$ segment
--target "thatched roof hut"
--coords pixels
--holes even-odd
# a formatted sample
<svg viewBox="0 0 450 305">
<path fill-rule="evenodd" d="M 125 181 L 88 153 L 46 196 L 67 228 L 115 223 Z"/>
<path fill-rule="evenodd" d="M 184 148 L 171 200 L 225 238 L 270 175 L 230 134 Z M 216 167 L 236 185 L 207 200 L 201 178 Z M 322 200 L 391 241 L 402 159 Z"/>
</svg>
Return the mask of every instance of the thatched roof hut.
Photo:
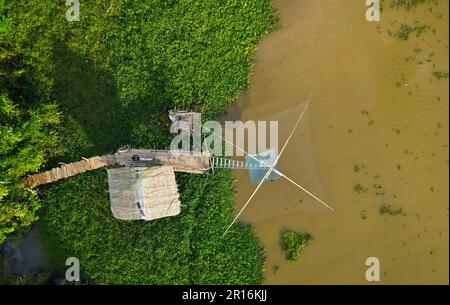
<svg viewBox="0 0 450 305">
<path fill-rule="evenodd" d="M 137 219 L 149 220 L 178 215 L 180 212 L 180 206 L 179 195 L 173 168 L 170 166 L 159 166 L 155 167 L 136 167 L 132 168 L 128 167 L 123 168 L 107 169 L 108 175 L 110 199 L 111 207 L 114 217 L 125 220 L 139 220 Z"/>
</svg>

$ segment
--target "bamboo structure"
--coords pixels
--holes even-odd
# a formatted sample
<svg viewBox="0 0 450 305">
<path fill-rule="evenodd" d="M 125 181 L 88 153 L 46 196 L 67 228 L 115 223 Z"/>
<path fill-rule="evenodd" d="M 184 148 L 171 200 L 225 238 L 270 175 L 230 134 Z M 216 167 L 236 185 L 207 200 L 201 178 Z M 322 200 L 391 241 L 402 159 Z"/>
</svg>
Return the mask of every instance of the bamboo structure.
<svg viewBox="0 0 450 305">
<path fill-rule="evenodd" d="M 194 127 L 194 121 L 196 118 L 200 118 L 200 113 L 184 111 L 176 110 L 172 110 L 170 111 L 169 112 L 169 120 L 177 124 L 176 125 L 177 129 L 182 130 L 186 132 L 192 132 Z"/>
<path fill-rule="evenodd" d="M 24 180 L 26 187 L 33 187 L 53 182 L 80 174 L 89 171 L 112 165 L 121 165 L 125 167 L 144 167 L 167 166 L 171 166 L 173 170 L 178 172 L 195 173 L 200 174 L 210 169 L 210 158 L 209 154 L 198 154 L 187 151 L 170 151 L 160 150 L 138 149 L 126 149 L 124 150 L 119 150 L 113 155 L 97 156 L 68 164 L 40 173 L 28 176 Z"/>
<path fill-rule="evenodd" d="M 114 158 L 108 155 L 104 156 L 97 156 L 68 164 L 65 164 L 59 167 L 40 173 L 28 176 L 25 178 L 24 182 L 27 187 L 32 187 L 53 182 L 66 178 L 74 176 L 81 173 L 116 164 L 116 162 Z"/>
</svg>

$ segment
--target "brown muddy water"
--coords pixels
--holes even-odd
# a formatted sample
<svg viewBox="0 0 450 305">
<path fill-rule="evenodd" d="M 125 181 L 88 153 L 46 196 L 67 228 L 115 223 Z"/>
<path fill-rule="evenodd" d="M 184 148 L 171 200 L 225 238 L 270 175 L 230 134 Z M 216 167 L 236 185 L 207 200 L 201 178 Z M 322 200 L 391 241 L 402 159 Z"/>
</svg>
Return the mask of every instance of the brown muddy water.
<svg viewBox="0 0 450 305">
<path fill-rule="evenodd" d="M 227 120 L 262 120 L 275 119 L 280 121 L 280 145 L 285 141 L 309 93 L 313 95 L 308 113 L 279 162 L 280 170 L 318 195 L 335 208 L 334 212 L 323 207 L 284 179 L 265 183 L 239 220 L 254 224 L 266 251 L 267 261 L 265 274 L 266 284 L 303 284 L 348 283 L 365 284 L 366 258 L 374 256 L 381 261 L 381 284 L 404 283 L 448 283 L 448 220 L 449 194 L 448 143 L 449 117 L 448 80 L 439 80 L 431 74 L 438 70 L 448 71 L 448 1 L 440 1 L 439 5 L 421 5 L 413 12 L 391 9 L 387 0 L 379 22 L 368 22 L 365 18 L 365 1 L 345 0 L 278 0 L 273 3 L 280 15 L 280 26 L 261 42 L 255 56 L 255 64 L 248 88 L 228 110 Z M 285 260 L 280 248 L 280 233 L 286 229 L 313 234 L 314 239 L 294 264 Z M 396 32 L 401 22 L 413 25 L 416 20 L 431 27 L 417 38 L 413 32 L 407 41 L 389 35 L 388 31 Z M 236 171 L 238 210 L 256 187 L 248 182 L 247 173 Z M 403 209 L 400 215 L 380 215 L 379 208 L 384 203 Z"/>
</svg>

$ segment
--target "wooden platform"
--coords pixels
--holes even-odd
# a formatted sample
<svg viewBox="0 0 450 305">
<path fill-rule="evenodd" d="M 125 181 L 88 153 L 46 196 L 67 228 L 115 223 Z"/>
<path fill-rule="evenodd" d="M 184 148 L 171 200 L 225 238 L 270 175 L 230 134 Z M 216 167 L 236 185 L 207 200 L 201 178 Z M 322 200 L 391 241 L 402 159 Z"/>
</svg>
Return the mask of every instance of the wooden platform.
<svg viewBox="0 0 450 305">
<path fill-rule="evenodd" d="M 116 163 L 127 167 L 139 167 L 162 166 L 173 166 L 174 171 L 192 173 L 202 173 L 206 171 L 210 168 L 210 158 L 209 154 L 193 154 L 192 152 L 180 151 L 149 150 L 146 149 L 128 149 L 130 150 L 119 151 L 114 155 L 110 157 L 115 159 Z"/>
</svg>

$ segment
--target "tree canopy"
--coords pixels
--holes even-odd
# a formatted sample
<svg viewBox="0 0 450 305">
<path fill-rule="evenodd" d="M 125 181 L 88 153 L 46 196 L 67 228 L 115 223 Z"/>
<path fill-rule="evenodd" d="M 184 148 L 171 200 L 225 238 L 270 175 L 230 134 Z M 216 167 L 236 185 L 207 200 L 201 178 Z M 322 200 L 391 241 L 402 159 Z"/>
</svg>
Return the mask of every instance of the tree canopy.
<svg viewBox="0 0 450 305">
<path fill-rule="evenodd" d="M 48 159 L 58 151 L 58 138 L 53 127 L 59 123 L 60 117 L 55 104 L 43 104 L 38 107 L 26 110 L 20 109 L 5 93 L 0 95 L 0 213 L 0 244 L 4 242 L 6 234 L 14 232 L 20 227 L 24 228 L 29 227 L 36 218 L 35 213 L 41 205 L 34 191 L 25 187 L 22 181 L 23 177 L 29 173 L 37 172 Z"/>
</svg>

